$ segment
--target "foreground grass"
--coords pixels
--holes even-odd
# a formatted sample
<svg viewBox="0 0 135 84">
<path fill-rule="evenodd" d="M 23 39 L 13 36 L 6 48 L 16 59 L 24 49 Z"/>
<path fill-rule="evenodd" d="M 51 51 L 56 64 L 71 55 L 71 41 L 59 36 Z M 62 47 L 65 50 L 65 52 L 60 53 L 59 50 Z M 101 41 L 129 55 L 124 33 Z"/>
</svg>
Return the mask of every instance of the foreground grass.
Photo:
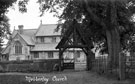
<svg viewBox="0 0 135 84">
<path fill-rule="evenodd" d="M 38 73 L 0 73 L 0 84 L 135 84 L 135 82 L 130 80 L 123 81 L 119 81 L 115 79 L 112 79 L 97 75 L 97 74 L 90 72 L 86 72 L 86 71 L 84 72 L 64 72 L 48 73 L 42 73 L 44 74 Z M 34 80 L 29 81 L 28 78 L 28 77 L 31 78 L 44 78 L 44 82 L 43 80 L 42 82 L 40 79 L 36 81 Z M 48 81 L 45 80 L 46 79 L 48 79 Z M 54 78 L 56 79 L 53 79 Z"/>
</svg>

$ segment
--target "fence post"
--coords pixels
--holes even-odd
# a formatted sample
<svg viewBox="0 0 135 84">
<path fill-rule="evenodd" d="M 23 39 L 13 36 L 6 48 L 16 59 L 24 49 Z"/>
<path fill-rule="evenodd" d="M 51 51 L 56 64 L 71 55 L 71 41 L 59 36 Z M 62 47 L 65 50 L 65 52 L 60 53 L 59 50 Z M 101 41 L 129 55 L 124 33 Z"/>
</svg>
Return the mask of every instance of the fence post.
<svg viewBox="0 0 135 84">
<path fill-rule="evenodd" d="M 119 78 L 120 80 L 124 80 L 125 78 L 125 57 L 124 53 L 119 53 Z"/>
</svg>

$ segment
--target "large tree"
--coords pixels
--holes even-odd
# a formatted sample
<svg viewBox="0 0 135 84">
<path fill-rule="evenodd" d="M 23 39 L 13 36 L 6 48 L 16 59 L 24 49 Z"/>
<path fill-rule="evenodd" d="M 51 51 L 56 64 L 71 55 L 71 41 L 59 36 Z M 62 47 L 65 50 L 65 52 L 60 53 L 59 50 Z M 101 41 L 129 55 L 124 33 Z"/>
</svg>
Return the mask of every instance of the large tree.
<svg viewBox="0 0 135 84">
<path fill-rule="evenodd" d="M 106 51 L 109 55 L 109 62 L 111 67 L 116 66 L 118 66 L 119 54 L 122 50 L 126 49 L 129 47 L 125 47 L 130 43 L 126 43 L 130 40 L 129 39 L 134 32 L 134 23 L 132 19 L 133 15 L 135 12 L 135 0 L 38 0 L 38 2 L 40 5 L 40 9 L 42 13 L 42 16 L 45 12 L 46 11 L 55 12 L 55 16 L 58 17 L 60 22 L 64 22 L 59 24 L 61 25 L 57 27 L 60 28 L 62 28 L 64 32 L 74 20 L 75 18 L 80 25 L 81 23 L 81 27 L 85 33 L 85 36 L 89 37 L 90 40 L 95 43 L 99 45 L 102 50 L 103 51 L 107 50 Z M 60 10 L 63 10 L 62 14 L 59 13 Z"/>
<path fill-rule="evenodd" d="M 0 53 L 2 49 L 1 49 L 3 41 L 4 38 L 8 36 L 7 35 L 11 34 L 10 33 L 9 23 L 7 22 L 9 21 L 8 17 L 4 14 L 8 12 L 8 9 L 11 5 L 12 7 L 12 4 L 17 0 L 0 0 Z"/>
</svg>

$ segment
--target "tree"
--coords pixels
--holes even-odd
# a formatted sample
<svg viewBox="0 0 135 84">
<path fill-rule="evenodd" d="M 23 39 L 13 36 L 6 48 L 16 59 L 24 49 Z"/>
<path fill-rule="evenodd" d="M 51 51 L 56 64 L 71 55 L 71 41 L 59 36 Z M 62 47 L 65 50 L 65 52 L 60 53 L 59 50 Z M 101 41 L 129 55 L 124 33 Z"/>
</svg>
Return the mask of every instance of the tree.
<svg viewBox="0 0 135 84">
<path fill-rule="evenodd" d="M 119 54 L 120 52 L 126 48 L 127 49 L 125 41 L 127 41 L 129 37 L 134 34 L 134 24 L 132 18 L 132 17 L 135 12 L 134 10 L 135 6 L 135 1 L 133 0 L 38 0 L 38 3 L 41 5 L 40 8 L 42 15 L 46 12 L 45 11 L 55 12 L 55 16 L 58 17 L 60 22 L 63 21 L 64 21 L 64 23 L 59 25 L 58 28 L 62 28 L 63 32 L 66 30 L 73 21 L 74 19 L 78 20 L 76 21 L 81 24 L 81 27 L 85 33 L 86 37 L 87 35 L 91 41 L 99 45 L 103 52 L 105 49 L 109 55 L 109 59 L 110 67 L 114 67 L 118 66 Z M 62 8 L 63 10 L 62 14 L 59 15 L 59 10 L 61 10 Z M 128 38 L 125 38 L 126 35 Z"/>
<path fill-rule="evenodd" d="M 1 49 L 4 37 L 8 37 L 6 36 L 10 34 L 9 24 L 8 23 L 9 19 L 8 18 L 5 14 L 8 10 L 7 10 L 11 5 L 12 7 L 12 4 L 17 0 L 0 0 L 0 53 L 2 49 L 2 47 Z"/>
</svg>

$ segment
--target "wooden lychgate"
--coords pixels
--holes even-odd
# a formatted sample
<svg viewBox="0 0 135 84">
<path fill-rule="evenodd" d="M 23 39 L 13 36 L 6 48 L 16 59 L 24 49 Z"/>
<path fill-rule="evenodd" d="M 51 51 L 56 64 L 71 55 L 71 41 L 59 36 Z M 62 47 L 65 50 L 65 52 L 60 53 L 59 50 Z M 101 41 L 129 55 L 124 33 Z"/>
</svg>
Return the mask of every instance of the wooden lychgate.
<svg viewBox="0 0 135 84">
<path fill-rule="evenodd" d="M 57 46 L 56 45 L 56 49 L 59 49 L 59 58 L 60 62 L 59 60 L 60 71 L 62 70 L 63 64 L 63 58 L 62 56 L 64 51 L 69 48 L 79 48 L 83 50 L 87 57 L 87 70 L 90 70 L 92 66 L 92 59 L 94 59 L 94 55 L 91 50 L 92 46 L 93 46 L 92 42 L 88 36 L 86 36 L 85 32 L 84 32 L 79 23 L 76 23 L 78 22 L 74 19 L 72 23 L 69 27 L 65 32 L 61 40 Z"/>
</svg>

